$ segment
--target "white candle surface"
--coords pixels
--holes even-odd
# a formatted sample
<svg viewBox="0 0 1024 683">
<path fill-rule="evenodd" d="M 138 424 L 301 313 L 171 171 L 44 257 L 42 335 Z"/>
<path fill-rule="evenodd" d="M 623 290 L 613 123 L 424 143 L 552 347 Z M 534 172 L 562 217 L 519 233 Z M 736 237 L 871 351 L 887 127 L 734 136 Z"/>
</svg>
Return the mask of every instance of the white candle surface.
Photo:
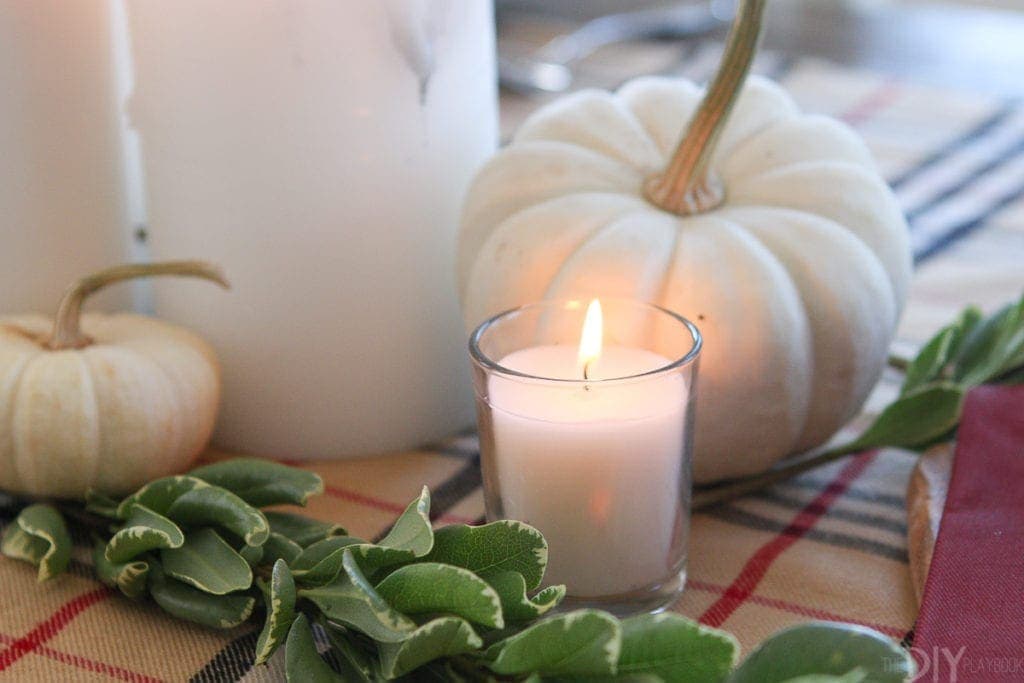
<svg viewBox="0 0 1024 683">
<path fill-rule="evenodd" d="M 461 430 L 473 420 L 454 274 L 455 235 L 463 195 L 475 171 L 493 152 L 498 138 L 492 3 L 413 0 L 330 2 L 314 0 L 178 0 L 128 3 L 136 79 L 128 113 L 141 139 L 154 258 L 203 257 L 221 264 L 234 286 L 230 296 L 215 296 L 189 283 L 154 283 L 156 313 L 199 330 L 220 352 L 225 393 L 213 443 L 230 451 L 295 458 L 335 458 L 405 450 Z"/>
<path fill-rule="evenodd" d="M 504 516 L 530 523 L 544 534 L 550 546 L 546 584 L 565 583 L 570 596 L 593 597 L 621 594 L 656 583 L 678 570 L 680 544 L 685 544 L 686 525 L 678 525 L 684 442 L 684 414 L 689 389 L 679 373 L 605 383 L 596 380 L 637 375 L 669 365 L 670 360 L 648 350 L 608 345 L 587 368 L 592 384 L 568 383 L 558 386 L 494 374 L 487 383 L 493 423 L 494 452 Z M 568 345 L 542 345 L 515 351 L 499 361 L 503 367 L 532 376 L 556 379 L 581 379 L 578 348 Z"/>
<path fill-rule="evenodd" d="M 121 170 L 121 140 L 117 122 L 118 94 L 111 45 L 110 3 L 105 0 L 30 0 L 0 3 L 0 229 L 0 315 L 36 312 L 52 314 L 64 290 L 75 279 L 126 260 L 128 235 Z M 106 290 L 90 307 L 113 309 L 124 307 L 125 289 Z"/>
</svg>

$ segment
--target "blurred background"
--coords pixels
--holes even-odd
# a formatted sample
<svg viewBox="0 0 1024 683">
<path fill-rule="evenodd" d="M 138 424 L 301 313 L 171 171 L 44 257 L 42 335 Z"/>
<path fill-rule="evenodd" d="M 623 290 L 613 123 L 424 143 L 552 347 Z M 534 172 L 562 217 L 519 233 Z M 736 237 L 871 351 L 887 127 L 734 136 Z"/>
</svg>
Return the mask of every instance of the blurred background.
<svg viewBox="0 0 1024 683">
<path fill-rule="evenodd" d="M 763 41 L 753 71 L 780 81 L 804 111 L 832 116 L 851 124 L 865 141 L 908 216 L 917 267 L 911 305 L 904 314 L 899 339 L 923 341 L 922 333 L 943 323 L 942 294 L 992 308 L 1020 289 L 1020 259 L 1024 249 L 1024 26 L 1024 0 L 767 0 Z M 496 7 L 501 85 L 501 134 L 506 142 L 527 115 L 562 92 L 588 86 L 612 89 L 641 74 L 680 76 L 702 83 L 714 75 L 736 0 L 631 1 L 619 0 L 498 0 Z"/>
<path fill-rule="evenodd" d="M 1024 1 L 1014 0 L 769 0 L 763 51 L 767 58 L 778 60 L 778 66 L 798 57 L 819 58 L 917 83 L 1010 98 L 1024 97 Z M 606 0 L 499 0 L 497 4 L 498 34 L 502 84 L 505 89 L 503 131 L 512 130 L 519 119 L 515 114 L 515 93 L 535 100 L 545 92 L 558 92 L 587 85 L 608 87 L 639 73 L 674 73 L 676 65 L 697 59 L 701 44 L 719 42 L 724 38 L 735 0 L 644 1 Z M 685 74 L 694 77 L 706 75 L 694 68 Z M 630 44 L 627 56 L 622 45 Z"/>
</svg>

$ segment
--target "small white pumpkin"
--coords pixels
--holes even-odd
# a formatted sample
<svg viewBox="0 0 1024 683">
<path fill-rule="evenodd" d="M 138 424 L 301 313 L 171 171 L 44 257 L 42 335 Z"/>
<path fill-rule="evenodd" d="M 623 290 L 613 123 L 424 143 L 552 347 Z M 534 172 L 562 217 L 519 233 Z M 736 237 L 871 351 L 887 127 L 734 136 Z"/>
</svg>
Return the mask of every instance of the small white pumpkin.
<svg viewBox="0 0 1024 683">
<path fill-rule="evenodd" d="M 149 480 L 186 469 L 205 447 L 214 425 L 220 394 L 220 370 L 212 348 L 195 334 L 165 322 L 138 315 L 80 314 L 81 304 L 90 293 L 113 282 L 136 277 L 165 274 L 199 276 L 228 286 L 217 269 L 195 261 L 118 266 L 76 282 L 66 293 L 54 322 L 39 314 L 0 318 L 0 490 L 39 496 L 82 498 L 90 488 L 111 495 L 129 492 Z"/>
<path fill-rule="evenodd" d="M 821 444 L 856 413 L 881 373 L 907 291 L 911 270 L 907 225 L 900 209 L 862 141 L 846 125 L 826 117 L 802 114 L 781 87 L 758 77 L 741 90 L 761 22 L 759 2 L 745 2 L 722 65 L 706 96 L 690 81 L 647 77 L 627 83 L 617 93 L 589 90 L 567 96 L 540 109 L 521 126 L 511 143 L 480 171 L 467 196 L 460 233 L 458 269 L 465 321 L 470 327 L 503 310 L 538 300 L 622 296 L 655 302 L 694 320 L 704 335 L 696 416 L 694 476 L 699 483 L 764 471 L 781 457 Z"/>
</svg>

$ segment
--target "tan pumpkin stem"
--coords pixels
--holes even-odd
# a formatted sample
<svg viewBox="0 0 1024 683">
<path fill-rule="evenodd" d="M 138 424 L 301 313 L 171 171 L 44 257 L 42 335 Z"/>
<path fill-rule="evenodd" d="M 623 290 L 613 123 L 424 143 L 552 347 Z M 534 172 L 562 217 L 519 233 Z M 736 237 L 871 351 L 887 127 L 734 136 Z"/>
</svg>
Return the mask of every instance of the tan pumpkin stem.
<svg viewBox="0 0 1024 683">
<path fill-rule="evenodd" d="M 647 199 L 664 210 L 681 215 L 689 215 L 710 210 L 721 204 L 725 197 L 725 189 L 720 180 L 710 172 L 709 165 L 719 138 L 750 69 L 759 39 L 766 0 L 742 0 L 730 33 L 720 66 L 697 111 L 689 123 L 665 171 L 660 175 L 649 178 L 643 190 Z"/>
<path fill-rule="evenodd" d="M 218 266 L 203 261 L 192 260 L 120 265 L 103 270 L 78 280 L 67 289 L 59 305 L 51 335 L 44 343 L 46 347 L 55 350 L 85 347 L 92 343 L 91 339 L 80 330 L 81 305 L 87 297 L 106 286 L 129 279 L 164 275 L 198 277 L 218 283 L 225 288 L 229 288 L 229 284 Z"/>
</svg>

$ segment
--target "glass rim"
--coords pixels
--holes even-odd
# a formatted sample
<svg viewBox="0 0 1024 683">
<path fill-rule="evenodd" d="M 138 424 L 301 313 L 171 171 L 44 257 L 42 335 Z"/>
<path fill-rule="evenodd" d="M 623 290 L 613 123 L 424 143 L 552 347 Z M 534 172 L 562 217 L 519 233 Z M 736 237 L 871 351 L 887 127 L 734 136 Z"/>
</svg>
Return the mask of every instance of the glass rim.
<svg viewBox="0 0 1024 683">
<path fill-rule="evenodd" d="M 573 379 L 546 377 L 522 372 L 503 366 L 480 349 L 480 341 L 487 331 L 508 317 L 528 311 L 543 308 L 567 308 L 571 306 L 583 307 L 587 302 L 579 299 L 568 299 L 548 300 L 521 305 L 498 313 L 481 322 L 470 335 L 468 347 L 472 360 L 488 371 L 515 379 L 547 383 L 555 383 L 565 386 L 599 385 L 646 379 L 690 365 L 697 361 L 703 346 L 703 338 L 697 326 L 687 318 L 669 309 L 654 303 L 623 297 L 594 297 L 603 302 L 624 303 L 666 315 L 682 324 L 691 335 L 692 345 L 685 354 L 665 364 L 641 373 L 598 379 Z"/>
</svg>

